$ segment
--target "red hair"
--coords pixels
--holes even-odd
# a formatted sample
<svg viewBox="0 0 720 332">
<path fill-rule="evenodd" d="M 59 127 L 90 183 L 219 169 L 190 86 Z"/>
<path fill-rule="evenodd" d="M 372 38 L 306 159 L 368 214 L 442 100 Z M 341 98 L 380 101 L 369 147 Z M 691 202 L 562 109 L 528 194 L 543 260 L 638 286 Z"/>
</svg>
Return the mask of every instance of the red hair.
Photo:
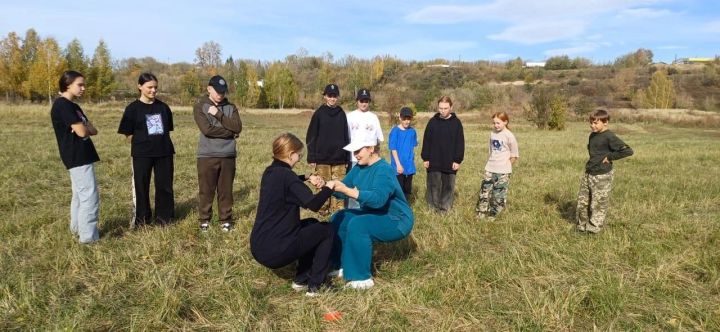
<svg viewBox="0 0 720 332">
<path fill-rule="evenodd" d="M 492 115 L 491 119 L 493 119 L 497 118 L 507 123 L 506 128 L 509 129 L 509 116 L 504 112 L 497 112 Z"/>
</svg>

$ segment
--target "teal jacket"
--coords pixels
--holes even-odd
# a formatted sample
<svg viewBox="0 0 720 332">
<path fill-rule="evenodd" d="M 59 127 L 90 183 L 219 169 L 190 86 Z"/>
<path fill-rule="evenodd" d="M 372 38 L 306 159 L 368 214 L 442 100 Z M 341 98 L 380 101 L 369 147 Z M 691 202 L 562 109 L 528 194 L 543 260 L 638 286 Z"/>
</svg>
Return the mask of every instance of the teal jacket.
<svg viewBox="0 0 720 332">
<path fill-rule="evenodd" d="M 383 158 L 369 166 L 355 165 L 342 181 L 347 187 L 359 189 L 359 194 L 357 201 L 360 205 L 360 210 L 365 213 L 374 214 L 381 216 L 387 216 L 392 220 L 398 221 L 402 226 L 406 227 L 408 233 L 412 228 L 414 220 L 414 215 L 396 178 L 395 172 L 391 166 Z M 346 194 L 334 193 L 335 197 L 342 199 L 347 198 Z"/>
</svg>

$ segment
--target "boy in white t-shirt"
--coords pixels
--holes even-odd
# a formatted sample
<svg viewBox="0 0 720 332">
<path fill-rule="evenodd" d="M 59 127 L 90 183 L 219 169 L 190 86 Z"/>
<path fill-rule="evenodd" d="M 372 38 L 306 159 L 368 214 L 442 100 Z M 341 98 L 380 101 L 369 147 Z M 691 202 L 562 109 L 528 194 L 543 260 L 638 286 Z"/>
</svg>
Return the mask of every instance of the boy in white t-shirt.
<svg viewBox="0 0 720 332">
<path fill-rule="evenodd" d="M 371 94 L 368 89 L 363 88 L 358 90 L 356 98 L 357 105 L 357 109 L 347 114 L 348 128 L 351 142 L 360 141 L 377 141 L 378 146 L 384 140 L 381 126 L 377 115 L 370 111 Z M 355 199 L 349 199 L 347 203 L 347 208 L 360 208 Z M 357 164 L 357 159 L 352 154 L 352 168 Z"/>
</svg>

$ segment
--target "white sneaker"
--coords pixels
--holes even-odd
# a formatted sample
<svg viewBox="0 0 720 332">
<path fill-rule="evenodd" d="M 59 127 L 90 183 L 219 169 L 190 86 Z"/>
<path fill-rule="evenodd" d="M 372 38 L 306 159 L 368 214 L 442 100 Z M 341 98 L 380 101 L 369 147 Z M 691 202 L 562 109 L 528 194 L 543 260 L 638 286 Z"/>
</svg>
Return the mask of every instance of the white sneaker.
<svg viewBox="0 0 720 332">
<path fill-rule="evenodd" d="M 352 281 L 348 282 L 345 286 L 345 287 L 354 289 L 363 290 L 369 289 L 373 287 L 374 286 L 374 282 L 372 278 L 369 278 L 371 279 Z"/>
<path fill-rule="evenodd" d="M 306 284 L 300 284 L 293 281 L 291 285 L 291 288 L 296 291 L 300 292 L 301 291 L 305 291 L 308 287 L 308 285 Z"/>
<path fill-rule="evenodd" d="M 341 268 L 342 269 L 338 269 L 330 271 L 327 275 L 327 276 L 332 278 L 339 277 L 343 277 L 343 269 Z"/>
</svg>

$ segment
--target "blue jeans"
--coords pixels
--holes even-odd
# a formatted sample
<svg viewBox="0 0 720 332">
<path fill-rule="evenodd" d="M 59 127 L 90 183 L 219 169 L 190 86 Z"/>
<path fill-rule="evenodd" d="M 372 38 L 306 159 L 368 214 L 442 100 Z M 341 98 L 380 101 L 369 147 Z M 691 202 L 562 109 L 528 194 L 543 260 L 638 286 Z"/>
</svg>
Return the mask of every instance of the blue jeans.
<svg viewBox="0 0 720 332">
<path fill-rule="evenodd" d="M 70 229 L 72 233 L 79 236 L 79 242 L 85 244 L 94 242 L 99 240 L 99 233 L 97 227 L 99 207 L 99 194 L 95 177 L 94 164 L 90 164 L 76 167 L 69 169 L 71 179 L 72 191 L 72 197 L 70 209 L 71 219 Z"/>
</svg>

